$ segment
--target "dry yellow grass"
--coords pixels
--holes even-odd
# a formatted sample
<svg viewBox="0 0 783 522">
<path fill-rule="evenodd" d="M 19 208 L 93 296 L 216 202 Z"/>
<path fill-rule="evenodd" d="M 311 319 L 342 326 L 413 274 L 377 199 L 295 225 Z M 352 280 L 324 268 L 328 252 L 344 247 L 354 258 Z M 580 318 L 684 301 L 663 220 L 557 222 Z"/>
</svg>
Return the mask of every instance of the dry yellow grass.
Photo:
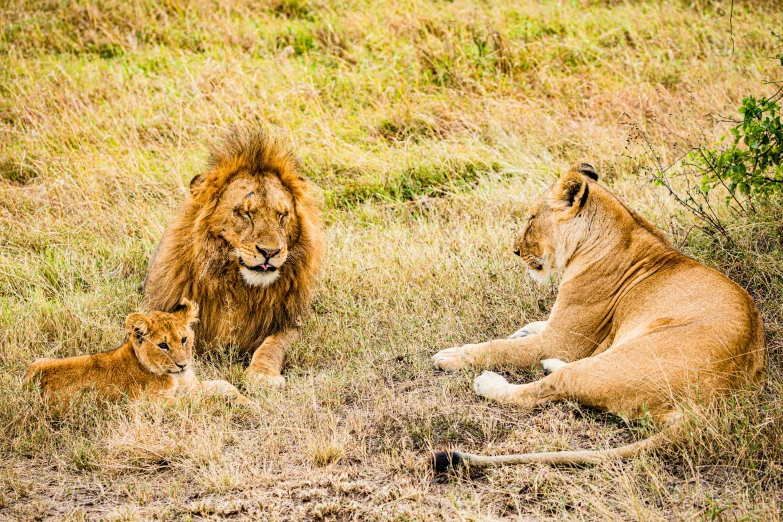
<svg viewBox="0 0 783 522">
<path fill-rule="evenodd" d="M 724 252 L 696 233 L 662 193 L 635 177 L 628 123 L 640 125 L 666 162 L 682 153 L 683 141 L 710 142 L 726 130 L 719 117 L 732 113 L 744 94 L 765 92 L 764 80 L 780 77 L 773 55 L 780 11 L 772 2 L 734 2 L 732 55 L 728 1 L 401 1 L 309 0 L 154 2 L 8 0 L 0 7 L 0 519 L 235 519 L 477 520 L 506 518 L 643 519 L 716 518 L 779 519 L 783 497 L 781 374 L 781 273 L 779 207 L 766 220 L 738 224 L 744 250 Z M 527 414 L 477 400 L 470 388 L 472 372 L 434 376 L 427 358 L 439 348 L 506 335 L 526 322 L 544 318 L 554 299 L 554 287 L 534 288 L 510 253 L 509 243 L 533 200 L 564 166 L 588 160 L 619 196 L 674 236 L 689 253 L 724 270 L 752 291 L 764 315 L 771 356 L 769 386 L 759 394 L 737 395 L 704 416 L 680 450 L 579 470 L 527 466 L 434 478 L 424 464 L 428 450 L 454 447 L 485 453 L 613 446 L 645 435 L 646 428 L 565 403 Z M 164 225 L 206 159 L 206 145 L 230 124 L 266 125 L 289 140 L 303 159 L 307 173 L 324 189 L 329 247 L 317 298 L 303 338 L 288 355 L 286 390 L 256 393 L 257 412 L 218 402 L 186 401 L 171 408 L 144 402 L 98 410 L 87 400 L 60 418 L 47 417 L 36 395 L 19 387 L 25 368 L 35 357 L 75 355 L 119 345 L 123 316 L 140 306 L 139 284 Z M 199 374 L 240 383 L 243 361 L 231 356 L 200 358 Z M 530 373 L 510 372 L 512 379 L 531 379 Z"/>
</svg>

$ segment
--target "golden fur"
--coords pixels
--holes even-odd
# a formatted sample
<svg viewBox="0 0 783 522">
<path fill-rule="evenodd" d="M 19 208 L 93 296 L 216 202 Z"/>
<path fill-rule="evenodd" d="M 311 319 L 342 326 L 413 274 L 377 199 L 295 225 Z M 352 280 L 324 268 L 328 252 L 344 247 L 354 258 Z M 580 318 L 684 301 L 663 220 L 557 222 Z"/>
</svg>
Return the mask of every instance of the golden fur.
<svg viewBox="0 0 783 522">
<path fill-rule="evenodd" d="M 280 145 L 261 132 L 234 131 L 212 152 L 208 170 L 191 181 L 190 195 L 171 221 L 149 265 L 144 291 L 146 305 L 152 309 L 171 310 L 182 297 L 188 297 L 201 305 L 201 319 L 197 329 L 197 351 L 233 346 L 254 354 L 246 375 L 249 380 L 278 386 L 285 383 L 281 373 L 286 347 L 297 339 L 299 323 L 309 310 L 311 296 L 324 248 L 324 239 L 318 205 L 308 181 L 299 174 L 297 161 Z"/>
<path fill-rule="evenodd" d="M 36 360 L 30 367 L 26 376 L 26 383 L 39 380 L 42 394 L 50 404 L 66 406 L 77 393 L 86 390 L 96 390 L 99 400 L 116 401 L 124 397 L 135 399 L 143 393 L 168 395 L 198 390 L 230 396 L 242 404 L 248 401 L 232 385 L 224 381 L 211 381 L 199 382 L 195 377 L 192 367 L 192 346 L 195 340 L 192 327 L 197 320 L 198 306 L 184 298 L 179 309 L 173 313 L 153 312 L 148 315 L 137 313 L 130 314 L 124 323 L 129 335 L 126 342 L 118 348 L 102 353 L 58 359 L 49 358 Z"/>
<path fill-rule="evenodd" d="M 529 408 L 551 401 L 570 399 L 601 410 L 637 417 L 647 414 L 672 425 L 679 424 L 679 404 L 687 398 L 706 404 L 712 397 L 765 379 L 766 351 L 762 319 L 749 294 L 727 277 L 681 254 L 658 229 L 629 209 L 596 181 L 595 171 L 587 163 L 574 166 L 538 199 L 514 247 L 535 279 L 542 280 L 551 271 L 563 272 L 558 295 L 548 321 L 530 324 L 507 339 L 446 349 L 431 358 L 438 369 L 451 370 L 467 366 L 505 365 L 529 368 L 540 362 L 548 376 L 531 384 L 511 385 L 501 376 L 488 371 L 474 380 L 474 391 L 486 398 Z M 448 458 L 484 465 L 518 462 L 590 462 L 613 455 L 628 456 L 661 440 L 662 434 L 637 444 L 603 452 L 570 452 L 493 457 L 453 454 Z"/>
</svg>

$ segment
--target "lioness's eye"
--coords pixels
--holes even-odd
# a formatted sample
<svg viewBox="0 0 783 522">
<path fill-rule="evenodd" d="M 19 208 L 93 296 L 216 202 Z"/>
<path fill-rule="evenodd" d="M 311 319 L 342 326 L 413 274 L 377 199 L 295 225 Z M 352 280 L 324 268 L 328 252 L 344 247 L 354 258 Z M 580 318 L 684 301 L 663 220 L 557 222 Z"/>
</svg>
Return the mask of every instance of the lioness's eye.
<svg viewBox="0 0 783 522">
<path fill-rule="evenodd" d="M 169 349 L 170 349 L 168 344 L 164 342 L 164 343 L 157 344 L 159 348 L 164 351 L 169 351 Z"/>
<path fill-rule="evenodd" d="M 188 339 L 186 338 L 188 337 L 184 337 L 181 339 L 181 343 L 184 347 L 186 344 Z"/>
</svg>

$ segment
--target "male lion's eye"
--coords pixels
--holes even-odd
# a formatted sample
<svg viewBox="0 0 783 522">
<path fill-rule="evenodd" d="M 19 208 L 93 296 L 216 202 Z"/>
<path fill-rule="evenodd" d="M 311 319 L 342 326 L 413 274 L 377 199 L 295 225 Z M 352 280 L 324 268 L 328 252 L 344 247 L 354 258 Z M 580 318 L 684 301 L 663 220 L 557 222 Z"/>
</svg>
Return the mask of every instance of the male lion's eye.
<svg viewBox="0 0 783 522">
<path fill-rule="evenodd" d="M 280 214 L 280 218 L 279 218 L 281 223 L 285 221 L 287 218 L 289 214 L 287 211 Z"/>
<path fill-rule="evenodd" d="M 181 340 L 181 343 L 184 347 L 187 343 L 187 339 L 188 341 L 187 337 L 183 337 Z"/>
<path fill-rule="evenodd" d="M 247 212 L 242 210 L 234 209 L 232 213 L 233 217 L 240 217 L 244 220 L 248 222 L 251 222 L 250 214 Z"/>
<path fill-rule="evenodd" d="M 157 344 L 159 348 L 164 351 L 169 351 L 170 348 L 168 344 L 164 342 L 164 343 Z"/>
</svg>

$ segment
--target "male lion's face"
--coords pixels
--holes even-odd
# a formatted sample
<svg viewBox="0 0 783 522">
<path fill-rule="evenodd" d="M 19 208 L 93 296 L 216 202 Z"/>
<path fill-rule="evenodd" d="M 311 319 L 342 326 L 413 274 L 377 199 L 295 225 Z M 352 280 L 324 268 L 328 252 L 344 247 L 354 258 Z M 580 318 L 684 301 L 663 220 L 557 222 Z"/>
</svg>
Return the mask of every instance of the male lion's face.
<svg viewBox="0 0 783 522">
<path fill-rule="evenodd" d="M 184 298 L 176 312 L 166 313 L 158 311 L 152 312 L 148 315 L 137 313 L 130 314 L 126 319 L 126 326 L 137 358 L 142 365 L 150 372 L 157 375 L 178 374 L 187 370 L 192 360 L 192 348 L 194 344 L 194 333 L 191 326 L 197 321 L 198 311 L 198 305 Z"/>
<path fill-rule="evenodd" d="M 296 224 L 293 197 L 275 175 L 240 177 L 232 182 L 224 192 L 215 213 L 216 223 L 220 224 L 219 234 L 232 248 L 232 254 L 236 259 L 237 267 L 246 283 L 252 286 L 268 286 L 278 278 L 280 269 L 288 257 L 288 238 L 291 230 Z"/>
</svg>

